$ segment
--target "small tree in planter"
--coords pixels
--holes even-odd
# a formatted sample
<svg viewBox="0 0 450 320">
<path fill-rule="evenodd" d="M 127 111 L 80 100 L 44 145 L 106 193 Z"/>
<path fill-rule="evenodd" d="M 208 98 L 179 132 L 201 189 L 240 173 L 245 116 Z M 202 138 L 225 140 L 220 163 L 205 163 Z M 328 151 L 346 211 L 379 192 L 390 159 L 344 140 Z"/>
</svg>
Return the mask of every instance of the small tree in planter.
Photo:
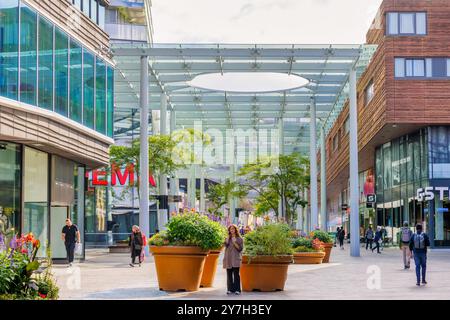
<svg viewBox="0 0 450 320">
<path fill-rule="evenodd" d="M 323 242 L 323 246 L 325 251 L 325 256 L 323 260 L 323 263 L 329 263 L 331 252 L 333 245 L 333 239 L 327 232 L 319 230 L 313 230 L 315 231 L 311 232 L 311 236 L 313 239 L 317 239 Z"/>
<path fill-rule="evenodd" d="M 325 255 L 323 244 L 320 240 L 303 237 L 299 238 L 295 238 L 292 242 L 292 246 L 294 249 L 294 264 L 321 264 Z"/>
<path fill-rule="evenodd" d="M 185 290 L 188 291 L 195 291 L 199 289 L 203 272 L 205 261 L 210 250 L 216 250 L 222 246 L 227 234 L 225 227 L 203 215 L 196 213 L 188 213 L 175 216 L 166 224 L 167 230 L 154 236 L 149 240 L 150 246 L 150 250 L 154 256 L 160 290 L 171 291 Z"/>
<path fill-rule="evenodd" d="M 241 271 L 242 286 L 244 291 L 279 291 L 284 290 L 284 286 L 287 278 L 287 272 L 289 264 L 292 263 L 293 258 L 292 254 L 293 252 L 291 244 L 290 230 L 288 224 L 279 223 L 263 225 L 250 232 L 244 236 L 244 250 Z"/>
</svg>

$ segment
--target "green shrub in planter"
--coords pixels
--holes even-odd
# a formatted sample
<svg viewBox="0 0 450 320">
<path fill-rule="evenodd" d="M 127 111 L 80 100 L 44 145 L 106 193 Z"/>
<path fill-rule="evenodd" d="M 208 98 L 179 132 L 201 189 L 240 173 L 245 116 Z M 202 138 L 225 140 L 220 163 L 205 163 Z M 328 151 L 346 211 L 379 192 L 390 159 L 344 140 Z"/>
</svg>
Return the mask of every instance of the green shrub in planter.
<svg viewBox="0 0 450 320">
<path fill-rule="evenodd" d="M 269 224 L 259 227 L 253 231 L 250 232 L 244 236 L 244 254 L 252 257 L 260 255 L 273 256 L 291 255 L 293 252 L 291 235 L 289 225 L 282 223 L 275 223 L 273 224 Z"/>
<path fill-rule="evenodd" d="M 318 252 L 314 249 L 306 246 L 299 246 L 294 248 L 294 252 L 300 252 L 298 253 L 303 252 Z"/>
<path fill-rule="evenodd" d="M 319 230 L 314 230 L 312 233 L 312 235 L 313 239 L 317 239 L 323 242 L 324 243 L 333 243 L 333 239 L 327 232 Z"/>
<path fill-rule="evenodd" d="M 206 216 L 196 213 L 188 213 L 175 216 L 166 224 L 167 229 L 166 232 L 155 235 L 150 240 L 150 245 L 164 245 L 187 246 L 198 246 L 205 250 L 219 249 L 222 246 L 227 236 L 227 229 L 219 223 L 211 220 Z"/>
<path fill-rule="evenodd" d="M 297 237 L 299 238 L 294 238 L 292 241 L 292 246 L 294 249 L 300 247 L 306 247 L 312 249 L 313 249 L 312 239 L 301 237 Z M 297 250 L 296 252 L 298 252 Z"/>
</svg>

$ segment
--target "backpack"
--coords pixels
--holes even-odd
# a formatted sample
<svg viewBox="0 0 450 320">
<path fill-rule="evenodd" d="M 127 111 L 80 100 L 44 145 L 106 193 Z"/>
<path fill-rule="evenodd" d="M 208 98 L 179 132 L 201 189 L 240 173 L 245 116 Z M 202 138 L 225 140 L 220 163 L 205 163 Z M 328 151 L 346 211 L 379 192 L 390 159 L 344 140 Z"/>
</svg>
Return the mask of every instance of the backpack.
<svg viewBox="0 0 450 320">
<path fill-rule="evenodd" d="M 401 241 L 404 243 L 409 243 L 411 239 L 412 234 L 410 229 L 405 227 L 406 228 L 402 228 L 401 235 Z"/>
<path fill-rule="evenodd" d="M 375 237 L 374 236 L 373 230 L 368 230 L 367 233 L 367 239 L 371 240 Z"/>
<path fill-rule="evenodd" d="M 423 232 L 419 234 L 416 233 L 414 236 L 414 248 L 417 249 L 424 249 L 426 248 L 425 241 L 425 235 Z"/>
</svg>

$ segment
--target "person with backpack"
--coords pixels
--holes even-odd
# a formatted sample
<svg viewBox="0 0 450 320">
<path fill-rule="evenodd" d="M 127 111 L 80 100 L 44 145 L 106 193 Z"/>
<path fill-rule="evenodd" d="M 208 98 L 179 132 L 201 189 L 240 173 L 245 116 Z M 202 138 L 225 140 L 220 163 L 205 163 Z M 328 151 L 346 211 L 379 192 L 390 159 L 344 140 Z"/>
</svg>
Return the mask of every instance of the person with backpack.
<svg viewBox="0 0 450 320">
<path fill-rule="evenodd" d="M 401 227 L 400 236 L 400 249 L 402 250 L 403 254 L 404 269 L 410 269 L 411 251 L 409 247 L 410 241 L 413 234 L 409 227 L 409 222 L 405 221 L 402 228 Z"/>
<path fill-rule="evenodd" d="M 371 226 L 369 226 L 367 231 L 366 232 L 365 236 L 366 244 L 366 250 L 368 250 L 369 246 L 372 251 L 373 244 L 374 234 L 373 230 Z"/>
<path fill-rule="evenodd" d="M 416 232 L 412 236 L 409 245 L 410 250 L 413 252 L 415 261 L 417 282 L 416 283 L 417 286 L 420 286 L 421 275 L 422 277 L 422 284 L 427 284 L 426 280 L 427 258 L 427 247 L 430 246 L 430 242 L 429 238 L 427 234 L 423 232 L 423 228 L 421 224 L 416 224 Z"/>
<path fill-rule="evenodd" d="M 382 242 L 382 238 L 383 238 L 382 234 L 382 230 L 380 226 L 377 227 L 377 232 L 376 230 L 374 239 L 375 245 L 375 246 L 376 247 L 372 248 L 372 252 L 376 249 L 378 254 L 381 254 L 380 249 L 380 245 Z"/>
</svg>

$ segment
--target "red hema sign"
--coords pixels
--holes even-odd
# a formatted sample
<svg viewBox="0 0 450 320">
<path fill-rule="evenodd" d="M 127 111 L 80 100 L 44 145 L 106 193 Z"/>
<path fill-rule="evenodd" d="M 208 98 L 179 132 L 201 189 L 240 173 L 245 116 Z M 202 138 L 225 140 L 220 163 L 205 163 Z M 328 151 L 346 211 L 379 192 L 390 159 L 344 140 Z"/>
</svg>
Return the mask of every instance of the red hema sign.
<svg viewBox="0 0 450 320">
<path fill-rule="evenodd" d="M 109 182 L 108 175 L 107 171 L 103 169 L 97 170 L 92 170 L 91 174 L 87 173 L 87 177 L 91 176 L 91 181 L 93 186 L 109 186 L 107 185 L 116 186 L 118 183 L 121 187 L 127 184 L 127 179 L 129 185 L 134 185 L 135 180 L 137 180 L 137 175 L 134 169 L 134 165 L 132 164 L 127 165 L 125 168 L 121 168 L 113 164 L 111 166 L 111 178 Z M 149 182 L 151 186 L 156 187 L 156 184 L 153 176 L 150 173 L 149 178 Z"/>
</svg>

